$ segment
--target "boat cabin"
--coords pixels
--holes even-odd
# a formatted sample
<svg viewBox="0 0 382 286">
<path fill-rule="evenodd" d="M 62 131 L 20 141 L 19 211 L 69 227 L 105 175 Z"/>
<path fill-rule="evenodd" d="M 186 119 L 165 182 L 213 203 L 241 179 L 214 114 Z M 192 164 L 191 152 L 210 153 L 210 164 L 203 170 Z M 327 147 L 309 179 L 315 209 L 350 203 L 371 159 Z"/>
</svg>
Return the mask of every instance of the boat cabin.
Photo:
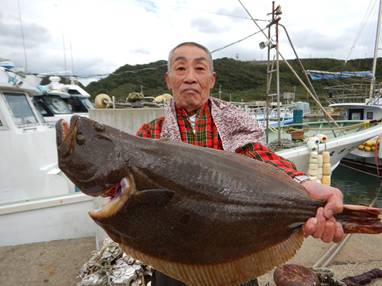
<svg viewBox="0 0 382 286">
<path fill-rule="evenodd" d="M 382 105 L 370 105 L 363 103 L 336 103 L 329 106 L 340 112 L 340 116 L 345 120 L 378 120 L 382 118 Z"/>
</svg>

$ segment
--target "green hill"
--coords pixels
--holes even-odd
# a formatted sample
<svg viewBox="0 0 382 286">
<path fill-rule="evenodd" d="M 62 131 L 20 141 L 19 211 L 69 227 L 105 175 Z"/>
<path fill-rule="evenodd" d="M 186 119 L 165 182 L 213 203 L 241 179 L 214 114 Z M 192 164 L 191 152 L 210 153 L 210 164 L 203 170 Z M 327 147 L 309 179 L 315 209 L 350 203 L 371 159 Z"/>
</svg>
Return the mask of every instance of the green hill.
<svg viewBox="0 0 382 286">
<path fill-rule="evenodd" d="M 229 58 L 221 58 L 214 60 L 214 65 L 217 76 L 217 81 L 214 89 L 212 92 L 216 97 L 220 86 L 222 93 L 222 99 L 237 101 L 265 100 L 266 80 L 266 63 L 254 61 L 241 61 Z M 164 75 L 167 69 L 166 65 L 167 61 L 162 60 L 152 63 L 132 66 L 127 64 L 121 67 L 104 79 L 89 84 L 86 88 L 89 93 L 93 95 L 104 93 L 115 96 L 117 100 L 125 100 L 127 96 L 130 92 L 143 90 L 145 96 L 155 96 L 168 91 L 164 82 Z M 305 69 L 332 71 L 352 71 L 371 70 L 372 59 L 359 59 L 351 60 L 345 63 L 343 60 L 322 58 L 318 59 L 302 59 Z M 296 78 L 290 71 L 284 62 L 280 62 L 280 88 L 281 92 L 296 91 L 296 100 L 307 100 L 309 97 Z M 324 89 L 326 86 L 349 82 L 349 80 L 344 80 L 341 82 L 334 80 L 313 81 L 314 87 L 321 98 L 325 97 L 327 93 Z M 296 60 L 288 61 L 301 76 L 301 71 Z M 377 79 L 382 79 L 382 62 L 377 67 Z M 274 73 L 273 75 L 272 91 L 275 91 L 276 86 Z"/>
</svg>

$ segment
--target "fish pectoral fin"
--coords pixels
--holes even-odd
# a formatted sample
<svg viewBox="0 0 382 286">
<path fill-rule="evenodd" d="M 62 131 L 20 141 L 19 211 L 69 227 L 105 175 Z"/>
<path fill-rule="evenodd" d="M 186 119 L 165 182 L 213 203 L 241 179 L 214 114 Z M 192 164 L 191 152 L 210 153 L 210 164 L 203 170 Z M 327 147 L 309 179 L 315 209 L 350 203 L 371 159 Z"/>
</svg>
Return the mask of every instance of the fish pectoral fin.
<svg viewBox="0 0 382 286">
<path fill-rule="evenodd" d="M 134 195 L 134 200 L 142 204 L 146 204 L 159 206 L 163 206 L 167 204 L 173 197 L 174 196 L 174 192 L 166 189 L 144 189 L 146 190 L 137 191 Z"/>
</svg>

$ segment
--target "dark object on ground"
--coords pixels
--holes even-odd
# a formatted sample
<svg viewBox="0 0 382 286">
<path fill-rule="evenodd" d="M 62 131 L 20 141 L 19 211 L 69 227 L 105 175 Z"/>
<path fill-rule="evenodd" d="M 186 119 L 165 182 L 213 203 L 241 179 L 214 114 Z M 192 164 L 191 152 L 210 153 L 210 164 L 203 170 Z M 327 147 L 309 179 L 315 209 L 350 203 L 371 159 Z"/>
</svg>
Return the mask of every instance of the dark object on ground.
<svg viewBox="0 0 382 286">
<path fill-rule="evenodd" d="M 279 267 L 275 270 L 274 275 L 274 280 L 277 286 L 319 286 L 320 282 L 316 274 L 310 269 L 300 265 L 292 264 L 287 264 Z"/>
<path fill-rule="evenodd" d="M 382 278 L 382 270 L 376 268 L 369 271 L 359 275 L 350 277 L 347 277 L 342 280 L 348 286 L 354 286 L 365 285 L 369 284 L 373 280 L 378 278 Z"/>
</svg>

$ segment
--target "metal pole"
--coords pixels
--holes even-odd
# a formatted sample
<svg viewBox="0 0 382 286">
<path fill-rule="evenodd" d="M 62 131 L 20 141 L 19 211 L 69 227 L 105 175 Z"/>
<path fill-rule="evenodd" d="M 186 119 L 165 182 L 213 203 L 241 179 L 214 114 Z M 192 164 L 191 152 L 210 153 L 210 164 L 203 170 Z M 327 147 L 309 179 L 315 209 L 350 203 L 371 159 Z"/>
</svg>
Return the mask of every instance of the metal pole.
<svg viewBox="0 0 382 286">
<path fill-rule="evenodd" d="M 271 73 L 270 73 L 273 68 L 273 63 L 271 66 L 270 63 L 270 52 L 271 48 L 270 45 L 268 45 L 267 50 L 267 79 L 266 96 L 266 100 L 265 117 L 266 127 L 265 125 L 266 144 L 270 143 L 269 142 L 269 133 L 268 135 L 269 129 L 268 131 L 269 125 L 269 97 L 270 89 Z M 271 28 L 270 24 L 268 27 L 268 38 L 270 38 Z"/>
<path fill-rule="evenodd" d="M 281 146 L 281 126 L 280 101 L 280 84 L 279 63 L 279 44 L 278 23 L 280 18 L 275 19 L 275 13 L 274 0 L 272 3 L 272 22 L 276 20 L 276 85 L 277 101 L 277 105 L 278 135 L 278 146 Z"/>
<path fill-rule="evenodd" d="M 333 118 L 324 108 L 319 101 L 313 94 L 307 86 L 302 80 L 293 68 L 286 59 L 285 59 L 280 51 L 278 51 L 278 54 L 292 72 L 293 73 L 304 88 L 313 99 L 325 115 L 328 118 L 332 121 L 335 126 L 339 128 L 340 127 L 336 121 Z M 256 19 L 254 19 L 250 13 L 242 3 L 241 0 L 238 0 L 241 5 L 246 12 L 254 23 L 263 34 L 266 38 L 268 40 L 270 40 L 265 33 L 261 28 L 257 22 Z"/>
<path fill-rule="evenodd" d="M 25 38 L 23 25 L 22 16 L 21 12 L 20 1 L 18 0 L 17 3 L 19 18 L 20 24 L 20 28 L 22 39 L 23 48 L 24 54 L 24 70 L 26 74 L 28 71 L 28 67 L 27 56 L 26 49 Z"/>
<path fill-rule="evenodd" d="M 380 29 L 382 10 L 382 0 L 380 0 L 379 7 L 379 11 L 377 25 L 376 35 L 375 39 L 374 56 L 372 70 L 372 76 L 370 88 L 369 99 L 371 100 L 374 94 L 375 83 L 376 79 L 375 75 L 376 71 L 376 66 L 378 53 L 379 39 Z"/>
</svg>

